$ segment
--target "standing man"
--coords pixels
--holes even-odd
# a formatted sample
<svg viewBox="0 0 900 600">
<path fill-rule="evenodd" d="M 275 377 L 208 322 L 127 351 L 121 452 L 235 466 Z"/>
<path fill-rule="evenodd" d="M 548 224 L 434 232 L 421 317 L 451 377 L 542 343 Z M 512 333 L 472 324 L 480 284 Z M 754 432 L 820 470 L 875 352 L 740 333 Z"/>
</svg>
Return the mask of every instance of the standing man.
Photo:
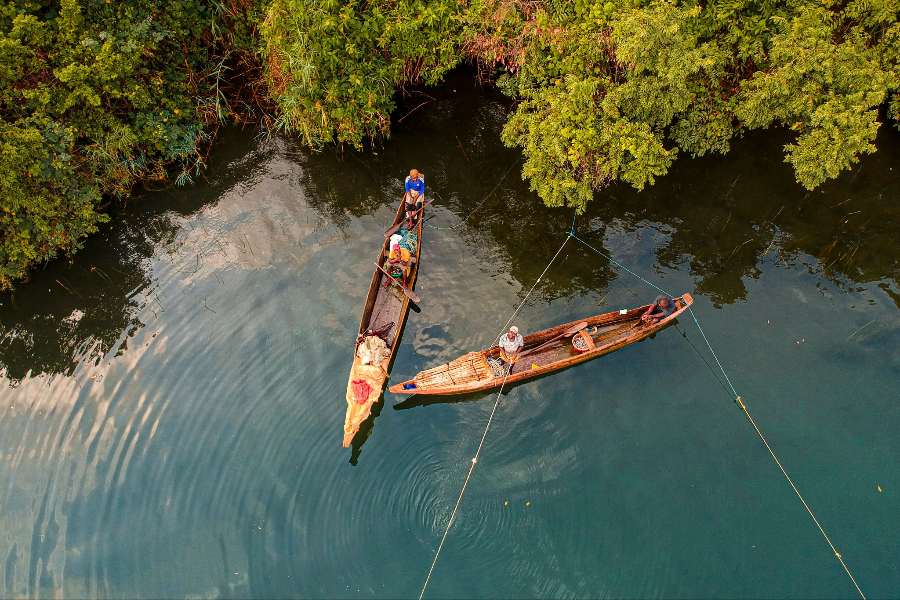
<svg viewBox="0 0 900 600">
<path fill-rule="evenodd" d="M 500 356 L 504 364 L 508 366 L 510 370 L 518 358 L 520 352 L 524 344 L 523 337 L 519 334 L 519 330 L 517 326 L 512 326 L 507 334 L 501 337 L 499 344 L 501 351 Z"/>
<path fill-rule="evenodd" d="M 408 229 L 412 229 L 414 224 L 413 217 L 416 211 L 421 207 L 425 189 L 424 174 L 420 173 L 415 169 L 412 169 L 409 176 L 405 179 L 406 199 L 406 215 L 408 222 Z"/>
</svg>

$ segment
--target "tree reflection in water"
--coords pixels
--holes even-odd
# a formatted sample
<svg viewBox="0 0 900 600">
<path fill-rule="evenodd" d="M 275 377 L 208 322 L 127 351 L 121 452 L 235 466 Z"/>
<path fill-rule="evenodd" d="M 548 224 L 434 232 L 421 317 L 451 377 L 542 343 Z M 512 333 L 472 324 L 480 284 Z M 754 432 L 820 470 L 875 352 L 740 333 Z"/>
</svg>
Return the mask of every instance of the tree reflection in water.
<svg viewBox="0 0 900 600">
<path fill-rule="evenodd" d="M 138 192 L 134 201 L 111 211 L 112 222 L 101 226 L 101 231 L 87 240 L 83 249 L 71 259 L 58 259 L 35 271 L 29 281 L 19 282 L 14 290 L 0 293 L 0 369 L 13 386 L 28 376 L 44 374 L 70 374 L 83 361 L 97 361 L 111 352 L 118 356 L 128 350 L 128 339 L 145 325 L 135 316 L 147 303 L 156 305 L 155 311 L 165 310 L 166 298 L 155 294 L 149 260 L 160 249 L 173 244 L 186 216 L 193 214 L 215 200 L 218 193 L 234 185 L 253 171 L 253 163 L 261 158 L 252 151 L 256 145 L 251 132 L 232 130 L 221 135 L 205 182 L 195 186 L 205 188 L 201 194 L 194 188 L 172 188 L 161 191 Z"/>
<path fill-rule="evenodd" d="M 687 268 L 695 283 L 694 295 L 706 295 L 719 307 L 747 298 L 744 277 L 759 278 L 763 261 L 777 256 L 777 268 L 800 267 L 819 274 L 844 291 L 875 282 L 899 304 L 897 251 L 900 178 L 900 135 L 882 127 L 876 154 L 864 157 L 860 166 L 810 193 L 794 182 L 790 166 L 781 162 L 781 146 L 792 141 L 789 131 L 757 131 L 734 143 L 729 155 L 679 160 L 669 174 L 641 193 L 617 184 L 600 193 L 577 222 L 578 236 L 625 264 L 638 247 L 609 247 L 614 233 L 635 232 L 649 240 L 659 271 Z M 470 245 L 489 251 L 488 259 L 528 289 L 538 275 L 565 237 L 572 220 L 572 210 L 545 208 L 519 176 L 518 151 L 503 146 L 498 138 L 508 104 L 493 91 L 475 92 L 473 80 L 457 74 L 443 88 L 427 91 L 433 100 L 415 113 L 415 120 L 396 124 L 392 140 L 373 150 L 329 149 L 314 154 L 289 141 L 283 151 L 303 167 L 298 185 L 322 224 L 346 230 L 352 218 L 370 218 L 380 207 L 396 203 L 402 194 L 402 178 L 412 165 L 426 172 L 428 195 L 456 216 L 456 222 L 440 217 L 428 222 L 433 227 L 455 227 Z M 166 299 L 155 296 L 150 257 L 174 242 L 186 216 L 196 213 L 228 189 L 254 177 L 261 143 L 252 132 L 234 130 L 219 137 L 206 183 L 149 194 L 112 214 L 114 218 L 71 262 L 57 259 L 12 292 L 0 294 L 0 363 L 12 384 L 37 373 L 70 373 L 84 358 L 126 352 L 128 337 L 143 326 L 135 316 L 146 302 L 165 310 Z M 617 270 L 572 243 L 567 246 L 565 258 L 546 275 L 536 290 L 534 302 L 577 296 L 604 290 L 620 276 Z M 399 116 L 420 102 L 416 97 L 398 109 Z"/>
</svg>

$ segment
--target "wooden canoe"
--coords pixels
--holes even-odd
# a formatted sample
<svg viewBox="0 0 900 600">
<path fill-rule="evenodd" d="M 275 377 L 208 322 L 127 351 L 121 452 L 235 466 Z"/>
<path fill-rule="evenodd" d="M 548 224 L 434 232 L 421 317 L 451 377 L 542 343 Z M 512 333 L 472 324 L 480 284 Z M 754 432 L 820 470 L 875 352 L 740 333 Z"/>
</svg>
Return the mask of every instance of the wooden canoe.
<svg viewBox="0 0 900 600">
<path fill-rule="evenodd" d="M 520 358 L 514 365 L 506 381 L 507 385 L 540 376 L 597 358 L 644 339 L 669 325 L 694 302 L 691 295 L 686 294 L 676 299 L 676 311 L 656 324 L 631 327 L 649 309 L 650 305 L 632 309 L 612 312 L 564 324 L 525 336 L 522 353 L 536 348 L 584 321 L 588 324 L 582 344 L 588 350 L 579 352 L 573 346 L 572 338 L 563 338 L 545 348 Z M 500 350 L 497 345 L 488 349 L 469 353 L 448 363 L 418 373 L 413 379 L 391 386 L 388 391 L 398 394 L 445 395 L 467 393 L 495 388 L 503 384 L 503 376 L 495 374 L 488 363 L 488 358 L 498 359 Z"/>
<path fill-rule="evenodd" d="M 353 362 L 347 388 L 346 399 L 347 406 L 343 432 L 343 446 L 348 448 L 363 422 L 370 416 L 373 405 L 381 399 L 384 385 L 387 380 L 409 309 L 410 300 L 398 286 L 389 283 L 387 288 L 382 285 L 389 278 L 378 269 L 374 269 L 354 347 Z M 381 332 L 386 342 L 389 353 L 380 364 L 364 365 L 355 351 L 366 335 L 376 331 Z M 425 212 L 423 208 L 414 231 L 418 238 L 418 243 L 407 281 L 407 287 L 413 289 L 416 280 L 422 245 L 422 232 Z M 354 391 L 354 381 L 364 381 L 372 388 L 364 402 L 357 401 Z M 384 240 L 376 262 L 383 267 L 390 250 L 390 238 Z M 405 196 L 400 205 L 392 224 L 396 225 L 405 218 Z"/>
</svg>

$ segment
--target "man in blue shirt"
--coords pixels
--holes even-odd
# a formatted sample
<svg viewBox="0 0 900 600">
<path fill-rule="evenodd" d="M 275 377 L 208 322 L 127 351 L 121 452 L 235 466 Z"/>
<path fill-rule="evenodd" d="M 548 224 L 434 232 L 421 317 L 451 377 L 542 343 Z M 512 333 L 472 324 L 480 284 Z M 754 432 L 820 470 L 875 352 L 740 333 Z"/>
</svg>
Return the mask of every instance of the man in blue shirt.
<svg viewBox="0 0 900 600">
<path fill-rule="evenodd" d="M 421 207 L 425 189 L 424 174 L 420 173 L 415 169 L 412 169 L 409 176 L 405 179 L 405 186 L 406 192 L 405 196 L 406 208 L 406 216 L 409 222 L 407 227 L 411 230 L 414 224 L 413 220 L 413 216 Z"/>
</svg>

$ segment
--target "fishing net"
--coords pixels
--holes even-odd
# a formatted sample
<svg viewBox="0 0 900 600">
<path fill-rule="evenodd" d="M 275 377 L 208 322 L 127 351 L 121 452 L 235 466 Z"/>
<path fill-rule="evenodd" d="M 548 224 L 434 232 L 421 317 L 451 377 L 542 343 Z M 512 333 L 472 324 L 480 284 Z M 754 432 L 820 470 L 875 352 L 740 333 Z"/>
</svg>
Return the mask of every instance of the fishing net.
<svg viewBox="0 0 900 600">
<path fill-rule="evenodd" d="M 379 363 L 389 355 L 389 351 L 384 340 L 376 335 L 369 335 L 364 338 L 357 348 L 357 355 L 363 364 L 374 364 Z"/>
<path fill-rule="evenodd" d="M 494 358 L 486 358 L 487 362 L 492 372 L 495 377 L 502 377 L 506 375 L 506 369 L 502 362 L 498 359 Z"/>
<path fill-rule="evenodd" d="M 409 254 L 415 255 L 418 247 L 418 239 L 415 233 L 409 231 L 405 231 L 402 239 L 399 245 L 403 248 L 407 249 L 411 253 Z"/>
<path fill-rule="evenodd" d="M 577 349 L 583 351 L 587 351 L 588 349 L 587 343 L 585 341 L 581 336 L 576 336 L 573 340 L 573 346 Z"/>
</svg>

